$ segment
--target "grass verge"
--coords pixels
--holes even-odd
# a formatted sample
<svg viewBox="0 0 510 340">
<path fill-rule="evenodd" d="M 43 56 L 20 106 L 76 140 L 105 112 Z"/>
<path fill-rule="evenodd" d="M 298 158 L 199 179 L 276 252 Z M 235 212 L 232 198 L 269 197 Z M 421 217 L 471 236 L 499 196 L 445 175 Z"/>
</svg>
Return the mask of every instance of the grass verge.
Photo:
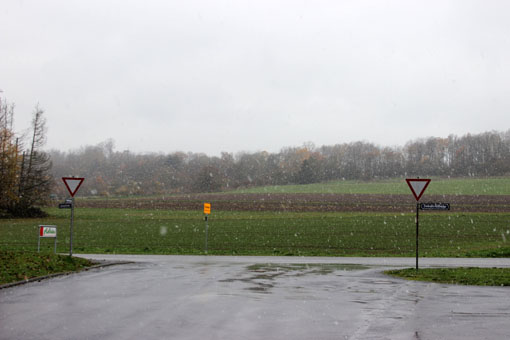
<svg viewBox="0 0 510 340">
<path fill-rule="evenodd" d="M 57 273 L 61 273 L 78 271 L 94 264 L 90 261 L 85 259 L 60 255 L 31 252 L 13 251 L 0 250 L 0 284 L 5 284 L 30 279 L 36 277 L 44 276 Z"/>
<path fill-rule="evenodd" d="M 453 284 L 487 286 L 510 286 L 510 268 L 489 268 L 467 267 L 461 267 L 459 268 L 425 268 L 417 271 L 413 268 L 409 268 L 398 270 L 393 270 L 385 271 L 385 274 L 411 280 Z"/>
</svg>

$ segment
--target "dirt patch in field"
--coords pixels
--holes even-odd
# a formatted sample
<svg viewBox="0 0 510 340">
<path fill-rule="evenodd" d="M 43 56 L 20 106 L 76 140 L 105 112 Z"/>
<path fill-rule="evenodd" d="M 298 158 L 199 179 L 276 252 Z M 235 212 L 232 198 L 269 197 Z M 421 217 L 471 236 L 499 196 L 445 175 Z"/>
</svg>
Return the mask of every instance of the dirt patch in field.
<svg viewBox="0 0 510 340">
<path fill-rule="evenodd" d="M 190 194 L 157 198 L 87 199 L 79 200 L 78 205 L 83 207 L 106 208 L 183 210 L 202 210 L 204 201 L 212 204 L 212 210 L 227 211 L 274 211 L 319 212 L 414 212 L 416 208 L 416 202 L 411 195 L 381 195 L 359 194 Z M 424 203 L 433 202 L 451 203 L 451 211 L 460 212 L 510 212 L 510 195 L 428 195 L 420 201 Z"/>
</svg>

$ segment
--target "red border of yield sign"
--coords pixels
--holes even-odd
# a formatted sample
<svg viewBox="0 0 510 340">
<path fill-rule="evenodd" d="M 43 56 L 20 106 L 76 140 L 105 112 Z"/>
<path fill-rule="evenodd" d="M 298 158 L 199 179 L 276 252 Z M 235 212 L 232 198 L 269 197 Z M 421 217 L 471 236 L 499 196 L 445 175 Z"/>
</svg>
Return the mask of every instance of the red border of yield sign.
<svg viewBox="0 0 510 340">
<path fill-rule="evenodd" d="M 421 179 L 417 178 L 419 179 L 406 179 L 406 181 L 412 192 L 417 202 L 419 200 L 425 191 L 431 181 L 431 179 Z M 416 193 L 411 183 L 412 182 L 426 182 L 425 185 L 421 191 L 422 192 Z"/>
<path fill-rule="evenodd" d="M 68 190 L 71 195 L 71 197 L 75 197 L 74 196 L 79 189 L 83 182 L 85 178 L 69 177 L 62 177 L 62 179 Z M 67 180 L 79 180 L 80 182 L 76 187 L 74 191 L 71 190 L 67 182 Z"/>
</svg>

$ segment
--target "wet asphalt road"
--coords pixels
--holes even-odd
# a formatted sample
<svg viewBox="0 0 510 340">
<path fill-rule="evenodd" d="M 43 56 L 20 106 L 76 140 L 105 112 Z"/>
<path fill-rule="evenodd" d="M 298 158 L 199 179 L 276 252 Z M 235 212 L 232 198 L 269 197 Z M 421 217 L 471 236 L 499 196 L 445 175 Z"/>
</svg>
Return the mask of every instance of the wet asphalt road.
<svg viewBox="0 0 510 340">
<path fill-rule="evenodd" d="M 461 286 L 405 281 L 385 276 L 380 272 L 386 268 L 414 266 L 414 259 L 342 258 L 223 257 L 161 256 L 122 256 L 90 255 L 93 259 L 130 260 L 135 263 L 98 269 L 0 290 L 0 339 L 274 339 L 506 339 L 510 337 L 510 288 Z M 510 259 L 421 259 L 420 266 L 497 266 L 510 267 Z"/>
</svg>

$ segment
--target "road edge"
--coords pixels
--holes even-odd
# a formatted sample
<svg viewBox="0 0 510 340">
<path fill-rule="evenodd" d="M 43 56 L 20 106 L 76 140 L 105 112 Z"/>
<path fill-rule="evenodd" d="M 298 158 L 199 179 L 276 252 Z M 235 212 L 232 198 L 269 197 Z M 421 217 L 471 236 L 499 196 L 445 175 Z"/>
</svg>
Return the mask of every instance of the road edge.
<svg viewBox="0 0 510 340">
<path fill-rule="evenodd" d="M 97 263 L 89 267 L 86 267 L 76 271 L 71 271 L 54 273 L 42 276 L 34 277 L 29 279 L 3 284 L 0 285 L 0 290 L 21 285 L 26 284 L 32 282 L 37 282 L 48 279 L 56 277 L 70 275 L 94 269 L 102 268 L 117 265 L 130 264 L 135 262 L 129 261 L 105 261 L 102 263 Z"/>
</svg>

